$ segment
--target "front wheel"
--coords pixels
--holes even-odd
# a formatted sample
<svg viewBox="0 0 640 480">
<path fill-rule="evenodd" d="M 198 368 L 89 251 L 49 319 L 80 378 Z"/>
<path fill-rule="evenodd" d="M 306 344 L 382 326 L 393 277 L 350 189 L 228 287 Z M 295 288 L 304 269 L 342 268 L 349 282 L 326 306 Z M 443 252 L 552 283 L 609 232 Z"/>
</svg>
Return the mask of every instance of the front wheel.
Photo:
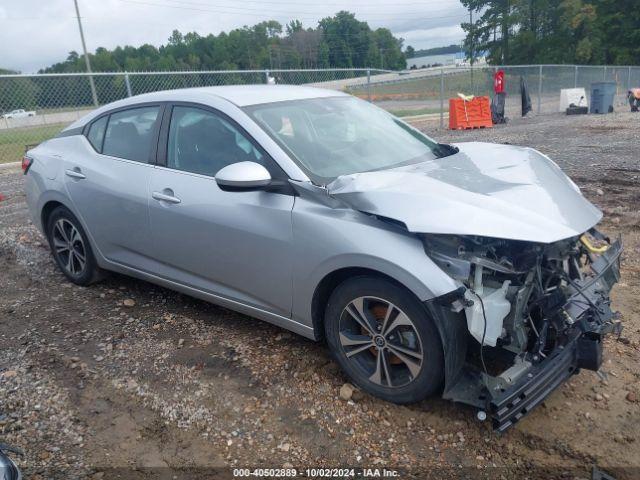
<svg viewBox="0 0 640 480">
<path fill-rule="evenodd" d="M 422 305 L 409 291 L 390 281 L 375 277 L 355 277 L 339 285 L 331 296 L 325 313 L 325 330 L 327 341 L 334 357 L 353 382 L 368 393 L 394 403 L 403 404 L 417 402 L 437 392 L 441 387 L 444 376 L 444 364 L 443 351 L 438 330 Z"/>
</svg>

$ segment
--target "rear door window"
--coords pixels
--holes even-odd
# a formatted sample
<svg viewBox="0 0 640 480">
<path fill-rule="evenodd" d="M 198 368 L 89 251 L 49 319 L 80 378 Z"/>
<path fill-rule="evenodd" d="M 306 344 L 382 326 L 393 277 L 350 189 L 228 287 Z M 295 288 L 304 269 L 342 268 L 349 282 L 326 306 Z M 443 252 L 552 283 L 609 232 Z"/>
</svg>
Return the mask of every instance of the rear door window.
<svg viewBox="0 0 640 480">
<path fill-rule="evenodd" d="M 109 120 L 104 141 L 102 154 L 120 158 L 142 162 L 149 162 L 152 144 L 154 140 L 155 127 L 158 120 L 160 106 L 135 108 L 111 114 Z"/>
</svg>

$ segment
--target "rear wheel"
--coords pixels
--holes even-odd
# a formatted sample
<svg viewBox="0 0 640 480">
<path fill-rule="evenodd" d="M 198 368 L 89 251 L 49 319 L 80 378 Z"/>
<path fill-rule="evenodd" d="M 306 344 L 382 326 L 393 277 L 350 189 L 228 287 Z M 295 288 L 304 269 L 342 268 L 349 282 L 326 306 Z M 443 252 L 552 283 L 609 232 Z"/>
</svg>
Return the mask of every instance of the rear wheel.
<svg viewBox="0 0 640 480">
<path fill-rule="evenodd" d="M 355 384 L 372 395 L 399 404 L 417 402 L 438 391 L 442 385 L 444 364 L 442 347 L 437 329 L 420 302 L 407 290 L 388 280 L 374 277 L 357 277 L 346 281 L 336 288 L 328 302 L 325 318 L 325 330 L 327 341 L 336 360 Z"/>
<path fill-rule="evenodd" d="M 47 235 L 54 259 L 62 272 L 69 280 L 76 284 L 86 286 L 102 278 L 102 273 L 97 264 L 86 235 L 77 218 L 66 208 L 61 206 L 54 209 L 49 216 L 47 223 Z"/>
</svg>

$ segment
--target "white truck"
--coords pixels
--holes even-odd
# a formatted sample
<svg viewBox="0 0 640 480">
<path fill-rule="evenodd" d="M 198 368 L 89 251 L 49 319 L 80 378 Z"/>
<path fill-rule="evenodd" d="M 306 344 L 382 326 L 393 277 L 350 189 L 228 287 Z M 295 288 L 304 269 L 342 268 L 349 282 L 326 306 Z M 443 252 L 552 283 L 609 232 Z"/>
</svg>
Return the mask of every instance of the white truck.
<svg viewBox="0 0 640 480">
<path fill-rule="evenodd" d="M 17 109 L 3 115 L 2 114 L 2 118 L 6 119 L 23 118 L 28 117 L 32 117 L 36 115 L 36 111 L 26 111 L 23 109 Z"/>
</svg>

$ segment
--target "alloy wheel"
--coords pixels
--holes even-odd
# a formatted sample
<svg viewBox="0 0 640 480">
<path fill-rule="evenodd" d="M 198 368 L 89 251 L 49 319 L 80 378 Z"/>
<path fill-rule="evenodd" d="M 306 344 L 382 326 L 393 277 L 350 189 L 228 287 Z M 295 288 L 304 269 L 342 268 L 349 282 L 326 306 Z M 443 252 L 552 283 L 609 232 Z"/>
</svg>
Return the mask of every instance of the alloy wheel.
<svg viewBox="0 0 640 480">
<path fill-rule="evenodd" d="M 343 310 L 340 317 L 339 332 L 339 341 L 345 355 L 372 383 L 389 388 L 403 387 L 415 379 L 423 368 L 423 353 L 421 341 L 414 323 L 402 310 L 392 303 L 377 297 L 363 296 L 352 300 Z"/>
<path fill-rule="evenodd" d="M 67 273 L 75 277 L 82 275 L 86 267 L 87 262 L 85 246 L 81 235 L 78 229 L 68 220 L 64 218 L 60 218 L 55 223 L 53 229 L 52 240 L 54 253 L 60 261 L 60 265 L 65 269 Z"/>
</svg>

